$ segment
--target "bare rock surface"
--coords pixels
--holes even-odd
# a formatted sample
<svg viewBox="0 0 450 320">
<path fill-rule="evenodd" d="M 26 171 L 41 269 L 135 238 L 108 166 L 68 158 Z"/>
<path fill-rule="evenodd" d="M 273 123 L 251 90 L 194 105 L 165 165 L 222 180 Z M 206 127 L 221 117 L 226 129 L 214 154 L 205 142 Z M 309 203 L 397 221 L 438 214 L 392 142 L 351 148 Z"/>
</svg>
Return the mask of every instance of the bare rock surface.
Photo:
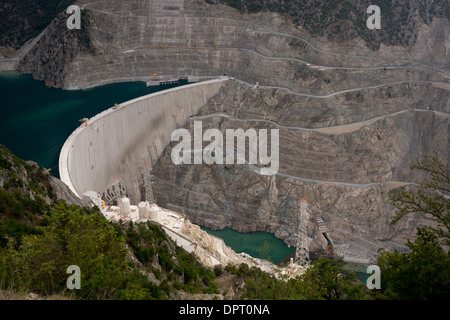
<svg viewBox="0 0 450 320">
<path fill-rule="evenodd" d="M 373 51 L 359 38 L 346 41 L 332 41 L 324 36 L 312 36 L 300 26 L 296 26 L 288 17 L 270 12 L 243 14 L 233 8 L 223 5 L 214 5 L 198 0 L 159 0 L 105 1 L 81 0 L 76 2 L 86 13 L 83 20 L 82 32 L 87 32 L 87 37 L 80 37 L 80 30 L 68 30 L 65 24 L 66 15 L 62 14 L 47 28 L 42 37 L 21 61 L 18 68 L 21 72 L 32 73 L 35 78 L 43 80 L 50 86 L 61 87 L 69 89 L 84 88 L 112 82 L 145 80 L 151 78 L 154 73 L 162 75 L 178 75 L 213 76 L 225 73 L 246 81 L 263 85 L 282 86 L 295 91 L 312 94 L 327 94 L 356 87 L 373 86 L 388 82 L 416 80 L 441 81 L 444 75 L 435 70 L 448 70 L 449 52 L 449 20 L 436 18 L 428 25 L 417 22 L 418 33 L 414 46 L 381 45 L 378 51 Z"/>
</svg>

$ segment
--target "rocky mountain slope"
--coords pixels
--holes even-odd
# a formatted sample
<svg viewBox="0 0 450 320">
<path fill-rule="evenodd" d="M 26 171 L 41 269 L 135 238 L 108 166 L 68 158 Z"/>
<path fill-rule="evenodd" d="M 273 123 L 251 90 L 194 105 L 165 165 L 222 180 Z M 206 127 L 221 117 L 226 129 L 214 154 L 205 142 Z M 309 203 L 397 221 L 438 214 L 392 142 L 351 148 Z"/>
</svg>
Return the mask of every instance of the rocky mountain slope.
<svg viewBox="0 0 450 320">
<path fill-rule="evenodd" d="M 361 37 L 346 36 L 350 31 L 334 31 L 335 35 L 342 35 L 345 39 L 330 40 L 328 35 L 311 34 L 306 26 L 297 26 L 291 17 L 273 12 L 262 12 L 246 14 L 226 5 L 217 5 L 198 0 L 186 1 L 179 0 L 161 1 L 85 1 L 76 1 L 89 15 L 81 30 L 68 30 L 64 24 L 67 14 L 63 13 L 53 22 L 33 49 L 22 60 L 18 68 L 21 72 L 32 73 L 35 78 L 46 81 L 47 85 L 68 88 L 81 88 L 111 82 L 149 79 L 155 73 L 162 75 L 184 74 L 209 76 L 227 73 L 249 82 L 285 86 L 294 90 L 300 88 L 306 92 L 320 92 L 317 84 L 322 76 L 330 90 L 339 83 L 353 88 L 352 80 L 362 83 L 374 81 L 379 70 L 373 67 L 386 67 L 385 78 L 393 80 L 401 76 L 398 72 L 422 73 L 422 77 L 432 77 L 433 68 L 445 68 L 448 60 L 448 19 L 435 17 L 426 24 L 417 18 L 417 41 L 406 47 L 396 43 L 381 42 L 377 51 L 372 50 Z M 90 51 L 77 50 L 83 45 L 74 39 L 80 31 L 89 33 Z M 406 66 L 415 67 L 407 70 L 389 68 Z M 414 11 L 409 20 L 413 20 L 420 14 Z M 418 74 L 408 75 L 407 78 L 417 78 Z M 323 69 L 313 65 L 333 67 Z M 367 14 L 358 17 L 365 21 Z"/>
<path fill-rule="evenodd" d="M 117 273 L 105 275 L 108 279 L 128 276 L 131 270 L 135 270 L 138 275 L 131 276 L 124 282 L 115 282 L 115 296 L 108 298 L 125 299 L 194 299 L 233 298 L 234 292 L 230 292 L 227 281 L 222 282 L 223 288 L 219 291 L 215 282 L 216 276 L 212 270 L 204 266 L 194 257 L 175 244 L 168 235 L 156 225 L 150 223 L 137 225 L 122 223 L 113 227 L 97 211 L 79 207 L 81 203 L 75 198 L 64 184 L 50 175 L 44 168 L 16 157 L 0 144 L 0 300 L 29 300 L 96 299 L 105 298 L 104 294 L 105 286 L 98 288 L 90 286 L 87 292 L 67 292 L 66 284 L 68 259 L 80 265 L 89 264 L 89 255 L 95 251 L 100 261 L 112 251 L 120 257 L 123 248 L 127 249 L 123 257 L 128 267 Z M 75 216 L 82 219 L 78 221 L 77 230 L 71 230 L 70 235 L 59 239 L 61 245 L 56 249 L 47 242 L 43 248 L 42 256 L 31 263 L 31 277 L 26 265 L 28 257 L 36 253 L 40 247 L 38 243 L 50 232 L 46 227 L 61 215 L 67 214 L 56 229 L 60 232 L 74 223 L 74 216 L 60 211 L 62 201 L 70 205 L 76 204 L 69 209 L 80 211 Z M 104 247 L 87 236 L 83 241 L 84 251 L 77 248 L 77 252 L 87 253 L 70 257 L 71 253 L 68 242 L 77 238 L 103 231 L 109 231 L 116 230 L 108 236 L 124 237 L 113 247 Z M 87 226 L 85 222 L 89 215 L 99 215 L 97 223 Z M 103 275 L 98 265 L 91 265 L 89 270 L 99 277 Z M 37 274 L 43 269 L 45 275 L 51 274 L 52 280 L 48 281 L 46 276 Z M 145 289 L 136 296 L 136 289 L 142 285 Z M 37 242 L 30 246 L 29 237 Z M 224 295 L 220 294 L 226 286 L 227 291 Z M 91 229 L 81 231 L 85 226 Z M 91 250 L 85 248 L 92 245 Z M 83 225 L 78 224 L 84 219 Z M 87 266 L 83 271 L 88 272 Z"/>
<path fill-rule="evenodd" d="M 31 161 L 25 161 L 15 156 L 7 149 L 2 145 L 0 145 L 0 190 L 5 192 L 22 194 L 26 198 L 43 206 L 52 204 L 58 200 L 63 200 L 70 204 L 81 205 L 80 200 L 72 194 L 68 187 L 58 179 L 54 177 L 44 168 Z M 2 205 L 6 205 L 4 202 Z"/>
<path fill-rule="evenodd" d="M 318 0 L 314 1 L 302 0 L 255 0 L 251 1 L 241 0 L 208 0 L 207 3 L 220 3 L 229 5 L 243 12 L 250 13 L 257 13 L 263 11 L 277 12 L 291 17 L 295 24 L 304 28 L 313 35 L 326 35 L 331 42 L 338 42 L 350 40 L 360 37 L 366 42 L 367 46 L 375 50 L 379 49 L 381 43 L 388 45 L 397 45 L 408 46 L 415 43 L 421 23 L 430 24 L 433 18 L 448 18 L 450 14 L 450 7 L 448 2 L 439 0 L 422 2 L 418 0 L 405 2 L 399 1 L 391 1 L 351 0 L 347 1 L 331 0 Z M 378 5 L 382 14 L 381 29 L 377 32 L 371 32 L 366 27 L 365 17 L 367 9 L 371 5 Z"/>
</svg>

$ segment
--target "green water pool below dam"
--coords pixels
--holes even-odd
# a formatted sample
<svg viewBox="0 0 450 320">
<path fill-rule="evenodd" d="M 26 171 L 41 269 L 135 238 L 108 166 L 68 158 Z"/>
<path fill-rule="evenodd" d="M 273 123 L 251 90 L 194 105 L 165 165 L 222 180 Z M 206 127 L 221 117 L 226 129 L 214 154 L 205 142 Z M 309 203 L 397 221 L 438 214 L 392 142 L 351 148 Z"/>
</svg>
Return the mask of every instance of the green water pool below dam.
<svg viewBox="0 0 450 320">
<path fill-rule="evenodd" d="M 223 239 L 226 245 L 232 248 L 235 252 L 239 253 L 244 252 L 255 258 L 260 258 L 268 260 L 275 264 L 289 262 L 289 257 L 294 256 L 295 252 L 295 248 L 293 247 L 289 248 L 282 240 L 276 238 L 273 234 L 265 232 L 245 233 L 240 233 L 228 228 L 221 230 L 211 230 L 205 227 L 201 226 L 201 229 L 216 237 Z M 366 283 L 369 276 L 366 272 L 367 268 L 367 265 L 356 263 L 345 263 L 343 271 L 347 273 L 355 273 L 356 277 L 364 284 Z M 312 254 L 311 259 L 313 262 L 319 258 Z"/>
<path fill-rule="evenodd" d="M 277 264 L 282 260 L 295 252 L 295 248 L 290 248 L 281 240 L 276 238 L 273 234 L 265 232 L 245 233 L 240 233 L 231 229 L 227 228 L 215 231 L 201 226 L 201 229 L 216 237 L 223 239 L 226 245 L 232 248 L 235 252 L 239 253 L 244 252 L 255 258 L 260 258 L 265 259 Z"/>
</svg>

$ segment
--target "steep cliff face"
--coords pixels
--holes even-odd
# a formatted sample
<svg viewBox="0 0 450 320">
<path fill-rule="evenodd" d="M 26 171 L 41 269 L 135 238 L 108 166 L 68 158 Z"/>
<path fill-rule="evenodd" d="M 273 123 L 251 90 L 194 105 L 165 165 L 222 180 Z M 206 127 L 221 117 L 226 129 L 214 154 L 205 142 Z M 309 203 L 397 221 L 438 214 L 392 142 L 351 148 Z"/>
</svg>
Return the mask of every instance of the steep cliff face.
<svg viewBox="0 0 450 320">
<path fill-rule="evenodd" d="M 324 92 L 330 92 L 341 85 L 348 88 L 354 87 L 351 82 L 356 81 L 362 84 L 377 84 L 375 79 L 382 80 L 377 74 L 384 70 L 370 69 L 374 67 L 388 67 L 383 77 L 393 81 L 400 78 L 432 78 L 431 69 L 444 67 L 449 58 L 448 20 L 436 17 L 427 25 L 419 19 L 415 24 L 417 39 L 414 45 L 403 46 L 394 42 L 380 42 L 378 51 L 371 50 L 360 37 L 349 37 L 346 41 L 329 39 L 329 35 L 311 34 L 308 29 L 295 24 L 291 17 L 273 12 L 263 12 L 244 14 L 229 6 L 212 4 L 202 1 L 171 0 L 167 1 L 85 1 L 76 1 L 89 15 L 89 23 L 82 23 L 82 29 L 91 40 L 90 53 L 76 48 L 78 42 L 73 40 L 78 30 L 68 30 L 62 21 L 69 16 L 64 13 L 48 28 L 42 41 L 26 57 L 20 68 L 22 72 L 33 73 L 36 78 L 45 80 L 48 85 L 73 89 L 118 81 L 147 80 L 155 73 L 168 75 L 185 74 L 208 76 L 227 73 L 252 83 L 285 86 L 295 90 L 317 93 L 326 86 Z M 415 69 L 389 69 L 396 66 L 415 66 Z M 335 31 L 336 35 L 347 35 L 346 31 Z M 321 68 L 317 66 L 345 67 L 341 68 Z M 367 14 L 358 18 L 366 20 Z M 420 13 L 411 15 L 412 20 Z M 58 79 L 49 78 L 50 73 Z M 321 85 L 321 79 L 328 81 Z M 338 13 L 330 11 L 331 16 Z"/>
<path fill-rule="evenodd" d="M 44 81 L 48 87 L 63 87 L 70 83 L 70 75 L 76 67 L 74 64 L 77 57 L 85 55 L 95 55 L 96 51 L 90 40 L 88 27 L 90 23 L 90 17 L 89 13 L 83 13 L 81 21 L 85 24 L 85 28 L 80 30 L 75 29 L 71 30 L 66 27 L 67 14 L 62 13 L 55 18 L 36 43 L 20 61 L 18 65 L 18 71 L 27 74 L 32 74 L 35 79 Z"/>
</svg>

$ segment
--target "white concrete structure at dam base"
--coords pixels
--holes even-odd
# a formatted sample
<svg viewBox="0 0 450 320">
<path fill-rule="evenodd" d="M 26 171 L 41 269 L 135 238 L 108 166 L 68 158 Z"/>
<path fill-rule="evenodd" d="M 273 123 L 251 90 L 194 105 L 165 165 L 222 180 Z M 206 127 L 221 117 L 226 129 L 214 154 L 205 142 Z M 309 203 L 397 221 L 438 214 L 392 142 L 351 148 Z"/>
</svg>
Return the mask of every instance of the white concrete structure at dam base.
<svg viewBox="0 0 450 320">
<path fill-rule="evenodd" d="M 87 191 L 83 196 L 84 200 L 89 200 L 94 205 L 98 207 L 106 219 L 115 223 L 125 222 L 146 223 L 149 221 L 160 226 L 173 241 L 188 252 L 194 254 L 205 266 L 212 267 L 219 265 L 225 266 L 229 264 L 239 265 L 244 262 L 251 267 L 254 266 L 281 279 L 287 280 L 302 275 L 307 268 L 294 263 L 292 259 L 287 267 L 278 267 L 274 264 L 266 260 L 254 258 L 245 253 L 237 253 L 225 244 L 223 240 L 207 233 L 197 225 L 193 224 L 184 216 L 176 212 L 162 208 L 155 204 L 150 204 L 147 202 L 140 202 L 138 206 L 131 205 L 128 198 L 123 198 L 119 199 L 119 206 L 107 206 L 102 200 L 100 194 L 93 191 Z"/>
</svg>

